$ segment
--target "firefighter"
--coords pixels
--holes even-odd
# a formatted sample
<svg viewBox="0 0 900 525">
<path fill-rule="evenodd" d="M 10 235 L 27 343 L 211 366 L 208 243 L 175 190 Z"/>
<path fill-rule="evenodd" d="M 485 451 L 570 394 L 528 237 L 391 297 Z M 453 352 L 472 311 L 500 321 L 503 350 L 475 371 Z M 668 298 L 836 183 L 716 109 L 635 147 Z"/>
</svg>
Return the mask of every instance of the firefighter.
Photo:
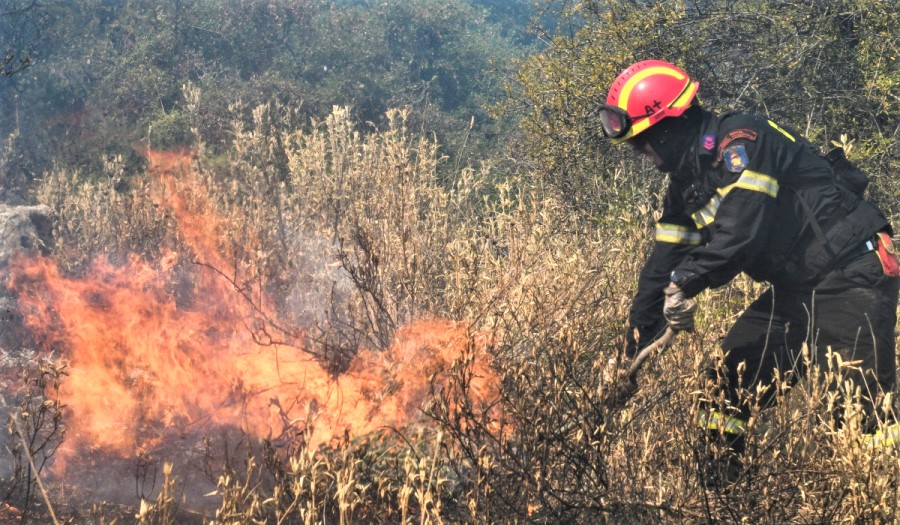
<svg viewBox="0 0 900 525">
<path fill-rule="evenodd" d="M 860 366 L 845 368 L 833 387 L 850 378 L 861 388 L 864 412 L 871 432 L 881 416 L 875 409 L 895 385 L 895 328 L 900 269 L 891 241 L 891 226 L 877 206 L 861 198 L 861 186 L 853 187 L 853 170 L 838 178 L 831 162 L 795 130 L 763 117 L 737 113 L 718 115 L 702 108 L 696 96 L 700 85 L 675 65 L 657 59 L 632 64 L 615 79 L 598 114 L 604 133 L 615 144 L 628 143 L 636 154 L 645 156 L 669 178 L 661 217 L 656 225 L 654 249 L 642 269 L 630 312 L 626 351 L 629 357 L 661 335 L 667 326 L 679 331 L 694 330 L 695 297 L 704 290 L 724 285 L 743 272 L 755 281 L 768 283 L 768 288 L 739 316 L 722 343 L 723 365 L 711 374 L 727 403 L 701 406 L 698 423 L 725 444 L 726 454 L 717 455 L 715 468 L 705 470 L 707 484 L 737 477 L 751 408 L 740 392 L 771 384 L 776 372 L 793 380 L 804 375 L 803 343 L 807 344 L 814 362 L 825 368 L 828 348 Z M 760 406 L 771 405 L 774 396 L 770 387 L 761 397 Z M 882 443 L 898 437 L 879 433 Z"/>
</svg>

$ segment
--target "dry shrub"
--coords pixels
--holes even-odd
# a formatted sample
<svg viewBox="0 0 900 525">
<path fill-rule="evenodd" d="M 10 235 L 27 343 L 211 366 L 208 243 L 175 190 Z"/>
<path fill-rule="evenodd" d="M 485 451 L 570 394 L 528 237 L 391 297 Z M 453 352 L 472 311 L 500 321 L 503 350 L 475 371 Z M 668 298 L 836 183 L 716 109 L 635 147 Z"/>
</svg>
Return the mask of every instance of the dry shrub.
<svg viewBox="0 0 900 525">
<path fill-rule="evenodd" d="M 221 246 L 235 261 L 222 275 L 272 295 L 284 329 L 305 328 L 312 349 L 337 374 L 361 346 L 387 348 L 397 328 L 418 318 L 436 316 L 464 319 L 493 338 L 493 366 L 500 378 L 494 412 L 471 403 L 470 390 L 477 371 L 469 355 L 452 367 L 448 384 L 435 383 L 428 423 L 310 449 L 301 444 L 291 450 L 268 444 L 267 453 L 221 469 L 217 495 L 221 503 L 209 523 L 442 522 L 694 523 L 699 522 L 794 523 L 889 522 L 897 520 L 897 451 L 862 447 L 857 424 L 838 428 L 830 414 L 829 396 L 814 373 L 792 388 L 777 383 L 779 405 L 750 423 L 748 463 L 739 481 L 730 487 L 703 489 L 696 459 L 706 446 L 694 424 L 699 399 L 710 394 L 700 378 L 718 353 L 718 341 L 738 313 L 761 289 L 743 279 L 702 297 L 697 332 L 680 336 L 675 346 L 641 372 L 639 393 L 623 407 L 606 405 L 596 389 L 608 360 L 620 357 L 628 305 L 648 246 L 654 212 L 648 189 L 633 173 L 616 172 L 607 177 L 619 197 L 602 217 L 585 217 L 536 184 L 528 173 L 493 181 L 489 167 L 463 170 L 453 184 L 438 183 L 439 147 L 407 131 L 404 111 L 389 112 L 387 130 L 360 129 L 343 107 L 305 129 L 296 126 L 294 112 L 274 104 L 255 108 L 252 128 L 235 127 L 233 148 L 226 154 L 195 151 L 197 186 L 223 220 Z M 125 193 L 116 192 L 113 174 L 91 184 L 61 169 L 47 178 L 40 197 L 58 213 L 58 258 L 74 269 L 96 252 L 137 251 L 147 257 L 178 243 L 171 219 L 151 204 L 152 180 L 138 178 Z M 143 516 L 166 516 L 163 498 Z"/>
<path fill-rule="evenodd" d="M 77 273 L 93 257 L 104 253 L 120 260 L 128 254 L 139 254 L 151 259 L 158 259 L 171 240 L 173 232 L 169 219 L 158 207 L 151 195 L 152 189 L 147 178 L 135 177 L 129 181 L 130 187 L 125 184 L 124 166 L 121 157 L 105 158 L 103 173 L 87 175 L 58 168 L 46 175 L 37 193 L 38 200 L 49 206 L 54 213 L 54 237 L 61 242 L 56 248 L 55 258 L 62 269 Z"/>
<path fill-rule="evenodd" d="M 22 509 L 24 517 L 32 517 L 37 514 L 43 517 L 46 511 L 32 512 L 32 505 L 39 501 L 43 488 L 40 480 L 63 441 L 65 436 L 62 411 L 63 407 L 59 394 L 60 383 L 66 374 L 66 368 L 49 359 L 40 358 L 27 363 L 21 373 L 22 388 L 16 392 L 10 392 L 18 405 L 8 408 L 5 396 L 0 398 L 0 406 L 8 410 L 6 425 L 9 443 L 4 445 L 12 460 L 11 469 L 7 472 L 3 468 L 0 496 L 0 516 L 6 514 L 6 506 L 13 502 Z"/>
</svg>

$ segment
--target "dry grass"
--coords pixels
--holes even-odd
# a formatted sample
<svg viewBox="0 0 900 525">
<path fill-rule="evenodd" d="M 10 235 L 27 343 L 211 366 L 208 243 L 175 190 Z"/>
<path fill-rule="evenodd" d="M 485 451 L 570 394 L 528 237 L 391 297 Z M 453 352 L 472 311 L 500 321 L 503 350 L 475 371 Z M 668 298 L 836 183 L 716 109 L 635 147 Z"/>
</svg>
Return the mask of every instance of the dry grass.
<svg viewBox="0 0 900 525">
<path fill-rule="evenodd" d="M 783 392 L 780 405 L 750 424 L 750 461 L 741 481 L 727 489 L 707 490 L 700 487 L 695 452 L 703 446 L 692 423 L 704 387 L 700 379 L 733 317 L 759 289 L 743 279 L 724 290 L 702 296 L 698 331 L 688 334 L 640 375 L 641 391 L 623 409 L 610 411 L 595 391 L 602 366 L 621 349 L 628 306 L 649 237 L 653 209 L 646 205 L 647 191 L 628 173 L 609 175 L 618 198 L 604 217 L 584 218 L 534 184 L 528 174 L 494 181 L 488 167 L 464 170 L 450 187 L 436 182 L 440 150 L 434 143 L 406 132 L 404 112 L 391 112 L 389 129 L 360 131 L 342 107 L 307 130 L 290 129 L 291 115 L 285 107 L 257 107 L 252 129 L 235 128 L 233 150 L 217 158 L 200 149 L 193 157 L 204 199 L 222 219 L 219 247 L 230 266 L 218 269 L 252 300 L 273 296 L 271 308 L 282 316 L 268 328 L 271 334 L 306 329 L 311 353 L 337 374 L 360 348 L 387 348 L 398 328 L 423 316 L 470 320 L 475 330 L 492 334 L 493 365 L 501 380 L 496 402 L 504 417 L 469 402 L 474 363 L 464 358 L 453 367 L 449 384 L 435 387 L 425 423 L 319 447 L 263 445 L 261 451 L 217 467 L 216 507 L 195 520 L 207 523 L 654 523 L 889 523 L 898 521 L 898 451 L 865 449 L 855 425 L 837 430 L 826 409 L 830 399 L 819 382 L 811 379 Z M 168 248 L 187 249 L 164 210 L 155 204 L 151 177 L 133 179 L 128 190 L 117 190 L 118 165 L 113 159 L 104 174 L 88 178 L 61 170 L 48 175 L 39 196 L 57 215 L 57 257 L 67 270 L 77 273 L 95 253 L 136 253 L 151 260 Z M 179 502 L 173 482 L 179 474 L 169 466 L 156 500 L 136 502 L 132 514 L 141 523 L 175 523 Z"/>
</svg>

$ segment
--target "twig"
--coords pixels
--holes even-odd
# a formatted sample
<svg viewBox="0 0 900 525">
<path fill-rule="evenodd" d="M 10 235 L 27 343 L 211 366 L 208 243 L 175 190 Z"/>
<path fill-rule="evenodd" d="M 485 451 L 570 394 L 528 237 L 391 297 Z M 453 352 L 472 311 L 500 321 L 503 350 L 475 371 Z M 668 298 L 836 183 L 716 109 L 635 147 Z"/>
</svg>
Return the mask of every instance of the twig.
<svg viewBox="0 0 900 525">
<path fill-rule="evenodd" d="M 54 525 L 60 525 L 60 523 L 57 519 L 53 510 L 49 497 L 41 480 L 39 474 L 28 446 L 27 441 L 18 423 L 18 414 L 13 413 L 11 415 L 14 427 L 21 440 L 25 454 L 28 460 L 30 466 L 35 477 L 35 480 L 40 490 L 46 504 Z"/>
</svg>

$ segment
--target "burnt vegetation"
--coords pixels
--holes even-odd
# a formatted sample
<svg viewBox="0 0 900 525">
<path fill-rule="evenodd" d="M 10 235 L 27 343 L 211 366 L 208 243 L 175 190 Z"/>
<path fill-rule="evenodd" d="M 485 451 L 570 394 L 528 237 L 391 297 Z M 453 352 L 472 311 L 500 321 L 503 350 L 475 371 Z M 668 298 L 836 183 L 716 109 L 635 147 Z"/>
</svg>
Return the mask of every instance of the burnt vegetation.
<svg viewBox="0 0 900 525">
<path fill-rule="evenodd" d="M 900 519 L 900 450 L 865 446 L 852 393 L 837 410 L 822 384 L 849 363 L 821 363 L 794 387 L 782 377 L 775 383 L 779 405 L 748 425 L 749 458 L 735 485 L 704 489 L 697 458 L 707 451 L 693 424 L 700 401 L 712 390 L 703 378 L 734 313 L 744 307 L 760 286 L 743 279 L 701 296 L 697 330 L 680 338 L 638 375 L 639 391 L 626 403 L 612 406 L 603 392 L 615 388 L 610 360 L 620 359 L 629 302 L 650 243 L 662 179 L 599 139 L 593 111 L 609 83 L 629 62 L 654 57 L 678 63 L 702 81 L 700 97 L 711 109 L 756 111 L 801 130 L 824 149 L 839 141 L 873 178 L 870 193 L 898 224 L 899 10 L 891 0 L 687 1 L 592 0 L 576 2 L 466 1 L 137 1 L 124 3 L 81 0 L 74 2 L 13 2 L 0 9 L 0 115 L 0 198 L 7 203 L 38 202 L 48 206 L 55 220 L 51 256 L 65 277 L 83 278 L 98 254 L 123 267 L 131 257 L 158 266 L 168 252 L 180 255 L 163 290 L 188 311 L 204 301 L 197 277 L 214 272 L 252 311 L 238 328 L 271 354 L 296 344 L 335 379 L 343 376 L 363 349 L 388 350 L 403 327 L 425 318 L 465 322 L 466 348 L 452 363 L 427 371 L 429 396 L 410 424 L 313 444 L 317 407 L 309 406 L 308 419 L 287 421 L 281 433 L 261 437 L 236 427 L 115 458 L 117 495 L 70 481 L 110 460 L 101 450 L 78 450 L 61 476 L 52 467 L 66 441 L 68 375 L 66 342 L 33 337 L 20 347 L 0 349 L 2 404 L 9 423 L 0 471 L 0 520 L 70 523 L 891 523 Z M 152 150 L 181 151 L 197 181 L 188 198 L 219 218 L 213 258 L 186 239 L 146 156 Z M 131 374 L 135 398 L 157 387 L 154 378 Z M 236 327 L 221 327 L 196 336 L 214 342 Z M 136 421 L 162 435 L 167 431 L 159 421 Z M 378 400 L 400 388 L 390 376 Z"/>
</svg>

